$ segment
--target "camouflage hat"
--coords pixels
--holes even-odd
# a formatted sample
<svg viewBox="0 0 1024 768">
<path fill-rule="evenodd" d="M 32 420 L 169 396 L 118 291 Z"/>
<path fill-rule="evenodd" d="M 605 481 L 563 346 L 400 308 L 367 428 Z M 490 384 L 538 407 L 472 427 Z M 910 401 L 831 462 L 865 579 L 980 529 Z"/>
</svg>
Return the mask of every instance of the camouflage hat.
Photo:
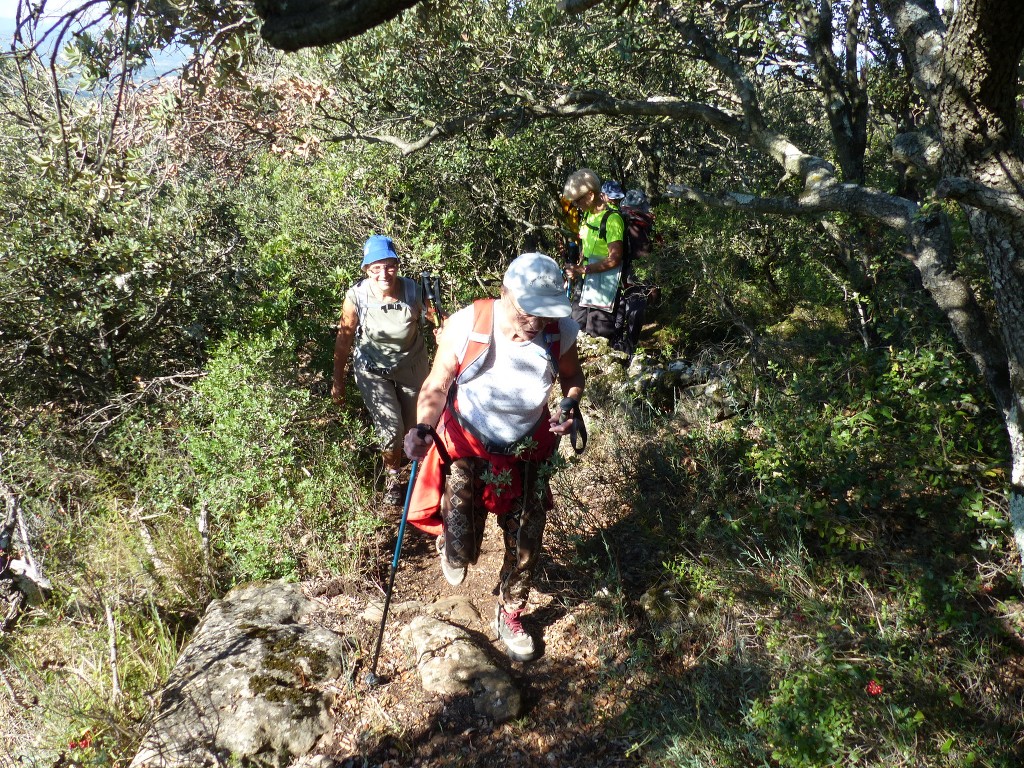
<svg viewBox="0 0 1024 768">
<path fill-rule="evenodd" d="M 604 183 L 601 188 L 601 193 L 610 200 L 618 200 L 624 198 L 625 195 L 619 182 L 613 180 L 609 180 Z"/>
<path fill-rule="evenodd" d="M 627 192 L 621 202 L 621 208 L 630 208 L 644 212 L 649 212 L 650 206 L 648 199 L 644 191 L 640 189 L 634 189 Z"/>
</svg>

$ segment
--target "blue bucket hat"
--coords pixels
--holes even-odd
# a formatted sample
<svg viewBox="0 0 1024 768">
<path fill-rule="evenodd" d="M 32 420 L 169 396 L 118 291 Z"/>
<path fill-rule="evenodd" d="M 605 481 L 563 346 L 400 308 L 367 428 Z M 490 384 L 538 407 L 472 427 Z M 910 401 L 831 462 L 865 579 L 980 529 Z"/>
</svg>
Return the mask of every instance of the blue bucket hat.
<svg viewBox="0 0 1024 768">
<path fill-rule="evenodd" d="M 604 183 L 601 188 L 601 193 L 611 200 L 616 200 L 621 199 L 626 195 L 618 181 L 610 180 Z"/>
<path fill-rule="evenodd" d="M 361 268 L 365 268 L 374 263 L 390 258 L 398 258 L 392 239 L 390 237 L 379 235 L 372 235 L 366 241 L 363 248 L 363 256 Z"/>
</svg>

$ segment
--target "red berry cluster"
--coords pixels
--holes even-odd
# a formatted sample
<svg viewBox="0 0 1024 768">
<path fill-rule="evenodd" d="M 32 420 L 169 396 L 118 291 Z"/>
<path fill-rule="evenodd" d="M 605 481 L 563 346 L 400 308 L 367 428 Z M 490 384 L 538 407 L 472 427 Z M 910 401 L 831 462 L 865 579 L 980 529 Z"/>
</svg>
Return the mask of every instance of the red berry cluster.
<svg viewBox="0 0 1024 768">
<path fill-rule="evenodd" d="M 86 731 L 80 740 L 73 740 L 68 743 L 68 749 L 86 749 L 92 745 L 92 735 L 90 731 Z"/>
<path fill-rule="evenodd" d="M 884 690 L 881 684 L 876 680 L 872 679 L 866 686 L 865 691 L 871 696 L 877 696 L 883 693 Z"/>
</svg>

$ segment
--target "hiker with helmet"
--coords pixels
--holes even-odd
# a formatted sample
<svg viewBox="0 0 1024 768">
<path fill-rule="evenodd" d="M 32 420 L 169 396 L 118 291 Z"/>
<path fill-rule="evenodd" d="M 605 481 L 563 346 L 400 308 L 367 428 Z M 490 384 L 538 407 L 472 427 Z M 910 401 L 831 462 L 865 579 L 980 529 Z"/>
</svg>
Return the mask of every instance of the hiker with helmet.
<svg viewBox="0 0 1024 768">
<path fill-rule="evenodd" d="M 570 317 L 571 305 L 565 294 L 562 268 L 548 255 L 529 253 L 517 257 L 506 270 L 499 299 L 482 299 L 450 316 L 442 332 L 433 366 L 421 390 L 417 410 L 418 426 L 407 433 L 404 447 L 409 458 L 420 462 L 418 478 L 409 503 L 408 522 L 435 536 L 443 575 L 450 584 L 459 585 L 479 556 L 488 512 L 494 512 L 504 535 L 505 554 L 498 578 L 495 630 L 511 659 L 524 662 L 536 657 L 535 641 L 521 622 L 539 557 L 547 511 L 553 507 L 547 462 L 554 455 L 561 435 L 571 434 L 585 382 L 577 354 L 578 324 Z M 574 416 L 563 420 L 551 415 L 547 403 L 556 379 L 563 395 L 561 410 Z M 427 429 L 433 428 L 446 451 L 439 451 Z M 445 453 L 452 463 L 441 463 Z"/>
<path fill-rule="evenodd" d="M 353 374 L 383 448 L 383 462 L 386 475 L 383 501 L 392 506 L 401 506 L 405 500 L 399 477 L 402 457 L 402 440 L 407 429 L 415 422 L 418 391 L 429 369 L 427 350 L 420 329 L 420 319 L 426 311 L 419 282 L 398 275 L 399 261 L 392 239 L 381 235 L 372 235 L 364 243 L 361 267 L 365 275 L 346 292 L 335 344 L 332 395 L 336 405 L 344 404 L 346 387 L 346 367 L 351 354 Z"/>
<path fill-rule="evenodd" d="M 565 266 L 565 274 L 571 281 L 583 277 L 583 283 L 578 300 L 574 303 L 573 316 L 588 335 L 614 339 L 616 335 L 615 309 L 623 263 L 625 224 L 615 205 L 624 195 L 620 185 L 614 181 L 603 183 L 594 171 L 584 168 L 570 175 L 563 190 L 563 198 L 582 212 L 582 220 L 579 233 L 582 249 L 581 264 Z"/>
</svg>

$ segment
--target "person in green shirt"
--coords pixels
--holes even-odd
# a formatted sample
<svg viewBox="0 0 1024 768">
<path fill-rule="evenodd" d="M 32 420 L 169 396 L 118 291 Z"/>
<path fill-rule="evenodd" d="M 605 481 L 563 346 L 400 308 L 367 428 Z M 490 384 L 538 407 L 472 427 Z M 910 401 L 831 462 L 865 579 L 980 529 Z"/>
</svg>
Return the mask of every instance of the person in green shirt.
<svg viewBox="0 0 1024 768">
<path fill-rule="evenodd" d="M 565 274 L 569 280 L 583 279 L 580 295 L 573 303 L 573 316 L 586 334 L 612 339 L 616 336 L 615 317 L 615 306 L 620 284 L 624 251 L 625 223 L 615 204 L 623 197 L 621 186 L 612 180 L 602 185 L 600 178 L 592 170 L 583 168 L 570 175 L 563 190 L 563 198 L 580 210 L 582 217 L 579 234 L 582 253 L 581 264 L 565 266 Z"/>
</svg>

